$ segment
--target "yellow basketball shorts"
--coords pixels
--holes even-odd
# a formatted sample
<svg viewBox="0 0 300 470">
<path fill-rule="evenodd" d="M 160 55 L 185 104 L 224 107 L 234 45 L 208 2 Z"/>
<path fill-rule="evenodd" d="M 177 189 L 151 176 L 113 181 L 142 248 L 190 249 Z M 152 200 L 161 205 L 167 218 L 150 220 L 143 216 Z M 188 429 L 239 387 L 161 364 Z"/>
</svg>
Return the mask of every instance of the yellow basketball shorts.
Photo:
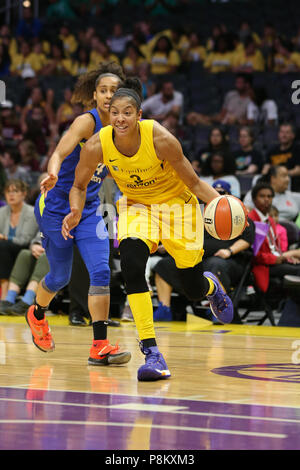
<svg viewBox="0 0 300 470">
<path fill-rule="evenodd" d="M 204 225 L 200 206 L 196 197 L 190 191 L 186 190 L 181 194 L 163 203 L 157 204 L 146 204 L 136 203 L 123 196 L 118 202 L 118 210 L 119 214 L 118 227 L 118 238 L 119 242 L 126 238 L 137 238 L 143 240 L 149 248 L 150 253 L 154 253 L 157 249 L 159 242 L 161 242 L 169 254 L 173 257 L 178 268 L 185 268 L 192 267 L 202 261 L 204 251 L 203 246 Z"/>
</svg>

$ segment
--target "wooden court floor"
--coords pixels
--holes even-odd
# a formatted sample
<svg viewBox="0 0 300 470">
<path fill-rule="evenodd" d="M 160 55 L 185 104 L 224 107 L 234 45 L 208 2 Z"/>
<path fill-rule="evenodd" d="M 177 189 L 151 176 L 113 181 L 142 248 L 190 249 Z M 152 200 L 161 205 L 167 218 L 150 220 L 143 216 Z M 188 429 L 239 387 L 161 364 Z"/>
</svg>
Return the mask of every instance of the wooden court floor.
<svg viewBox="0 0 300 470">
<path fill-rule="evenodd" d="M 188 315 L 188 322 L 156 323 L 158 343 L 172 374 L 171 378 L 163 381 L 143 383 L 136 381 L 136 371 L 145 359 L 139 349 L 134 325 L 126 323 L 117 328 L 109 327 L 109 337 L 112 342 L 119 340 L 121 346 L 132 351 L 132 360 L 124 366 L 95 367 L 86 365 L 92 338 L 92 327 L 69 327 L 66 316 L 49 316 L 48 320 L 55 340 L 55 352 L 46 354 L 33 347 L 29 329 L 24 319 L 17 317 L 0 317 L 0 450 L 17 449 L 80 449 L 159 450 L 250 449 L 300 449 L 300 329 L 265 326 L 232 325 L 218 326 Z"/>
</svg>

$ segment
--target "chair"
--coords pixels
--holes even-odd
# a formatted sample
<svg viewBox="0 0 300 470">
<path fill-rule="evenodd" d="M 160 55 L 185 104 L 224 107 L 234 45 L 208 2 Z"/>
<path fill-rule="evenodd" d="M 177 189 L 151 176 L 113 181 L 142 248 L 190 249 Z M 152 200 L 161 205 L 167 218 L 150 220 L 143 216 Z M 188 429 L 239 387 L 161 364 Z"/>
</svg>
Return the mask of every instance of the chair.
<svg viewBox="0 0 300 470">
<path fill-rule="evenodd" d="M 249 259 L 243 275 L 238 287 L 232 297 L 233 302 L 236 313 L 240 318 L 242 323 L 252 311 L 263 310 L 264 314 L 258 321 L 258 325 L 262 325 L 268 318 L 272 326 L 275 326 L 275 321 L 273 311 L 273 301 L 276 298 L 275 293 L 281 292 L 279 281 L 278 279 L 270 279 L 270 283 L 268 291 L 265 293 L 257 286 L 252 271 L 252 265 L 253 261 L 252 252 L 251 253 L 251 258 Z M 240 316 L 238 310 L 241 300 L 242 289 L 251 286 L 254 290 L 254 299 L 246 307 L 245 313 Z M 264 239 L 266 233 L 264 227 L 266 224 L 255 222 L 255 229 L 256 233 L 255 240 L 252 246 L 253 254 L 256 255 Z M 253 322 L 258 320 L 249 320 Z"/>
<path fill-rule="evenodd" d="M 298 226 L 293 222 L 292 221 L 280 220 L 279 223 L 287 230 L 288 244 L 289 249 L 294 248 L 293 245 L 297 245 L 294 247 L 297 247 L 300 240 L 300 230 Z"/>
</svg>

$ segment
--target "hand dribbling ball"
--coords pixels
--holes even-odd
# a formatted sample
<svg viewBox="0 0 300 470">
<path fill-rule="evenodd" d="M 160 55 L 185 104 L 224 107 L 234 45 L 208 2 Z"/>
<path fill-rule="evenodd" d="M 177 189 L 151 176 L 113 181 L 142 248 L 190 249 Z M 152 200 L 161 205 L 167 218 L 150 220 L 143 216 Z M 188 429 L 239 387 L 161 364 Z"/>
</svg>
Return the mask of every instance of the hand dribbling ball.
<svg viewBox="0 0 300 470">
<path fill-rule="evenodd" d="M 234 196 L 230 195 L 223 195 L 215 198 L 206 205 L 204 211 L 204 222 L 205 228 L 210 235 L 219 240 L 231 240 L 236 238 L 242 234 L 247 225 L 247 210 L 241 200 Z"/>
</svg>

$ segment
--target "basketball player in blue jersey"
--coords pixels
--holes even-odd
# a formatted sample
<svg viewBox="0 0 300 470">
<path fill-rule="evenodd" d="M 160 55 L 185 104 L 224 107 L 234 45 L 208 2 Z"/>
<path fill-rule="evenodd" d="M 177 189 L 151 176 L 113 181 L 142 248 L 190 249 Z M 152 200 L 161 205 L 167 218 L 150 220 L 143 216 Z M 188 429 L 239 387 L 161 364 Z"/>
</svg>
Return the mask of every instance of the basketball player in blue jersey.
<svg viewBox="0 0 300 470">
<path fill-rule="evenodd" d="M 88 363 L 94 365 L 122 364 L 128 362 L 131 356 L 129 352 L 122 352 L 118 345 L 112 346 L 107 339 L 107 330 L 110 299 L 109 238 L 103 219 L 97 212 L 100 203 L 98 195 L 101 184 L 108 172 L 103 164 L 99 164 L 87 187 L 87 197 L 81 221 L 72 234 L 72 239 L 65 241 L 61 234 L 62 219 L 70 212 L 69 199 L 69 192 L 73 184 L 76 166 L 79 161 L 81 149 L 86 141 L 103 127 L 109 124 L 109 103 L 118 86 L 125 78 L 121 67 L 113 62 L 100 64 L 99 68 L 80 77 L 75 87 L 73 98 L 73 102 L 82 102 L 85 106 L 93 101 L 97 105 L 76 118 L 58 144 L 48 163 L 48 175 L 41 183 L 41 194 L 35 203 L 35 213 L 42 235 L 42 243 L 49 261 L 50 271 L 40 283 L 37 291 L 35 304 L 30 307 L 26 314 L 26 320 L 31 330 L 34 344 L 41 350 L 45 352 L 53 351 L 55 346 L 45 314 L 49 304 L 57 292 L 69 283 L 72 269 L 73 253 L 73 244 L 76 244 L 89 272 L 90 284 L 88 295 L 88 305 L 92 320 L 94 340 L 90 352 Z"/>
</svg>

